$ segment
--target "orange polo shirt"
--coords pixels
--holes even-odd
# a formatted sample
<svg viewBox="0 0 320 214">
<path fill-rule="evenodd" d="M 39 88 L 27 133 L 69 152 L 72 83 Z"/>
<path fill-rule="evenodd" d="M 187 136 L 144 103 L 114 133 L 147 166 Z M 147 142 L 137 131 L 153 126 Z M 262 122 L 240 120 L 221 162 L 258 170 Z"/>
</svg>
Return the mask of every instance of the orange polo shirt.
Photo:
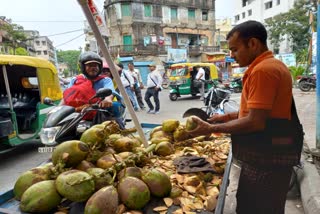
<svg viewBox="0 0 320 214">
<path fill-rule="evenodd" d="M 243 78 L 243 88 L 239 113 L 239 118 L 244 117 L 249 114 L 249 109 L 258 109 L 271 110 L 270 118 L 291 119 L 292 86 L 292 77 L 286 65 L 279 60 L 275 59 L 271 51 L 266 51 L 254 60 L 245 72 Z"/>
</svg>

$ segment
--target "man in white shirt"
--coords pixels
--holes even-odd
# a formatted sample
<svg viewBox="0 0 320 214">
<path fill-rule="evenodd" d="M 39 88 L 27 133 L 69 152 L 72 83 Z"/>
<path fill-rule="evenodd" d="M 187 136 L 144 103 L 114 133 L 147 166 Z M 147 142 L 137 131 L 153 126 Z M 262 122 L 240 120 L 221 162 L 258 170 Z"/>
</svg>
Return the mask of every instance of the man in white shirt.
<svg viewBox="0 0 320 214">
<path fill-rule="evenodd" d="M 123 69 L 123 65 L 122 64 L 118 64 L 119 69 L 120 67 L 119 73 L 122 84 L 126 91 L 127 95 L 128 95 L 133 106 L 135 111 L 139 111 L 140 110 L 137 99 L 134 93 L 134 79 L 130 72 L 126 70 Z"/>
<path fill-rule="evenodd" d="M 134 91 L 139 105 L 141 109 L 145 109 L 144 103 L 142 98 L 141 89 L 143 88 L 143 84 L 140 72 L 138 69 L 135 69 L 134 64 L 131 62 L 129 62 L 128 65 L 129 72 L 130 72 L 134 79 L 135 84 L 134 85 Z"/>
<path fill-rule="evenodd" d="M 158 114 L 160 109 L 159 92 L 160 91 L 161 91 L 162 80 L 162 76 L 160 74 L 156 69 L 156 65 L 155 64 L 152 64 L 148 65 L 150 72 L 148 75 L 147 80 L 147 89 L 145 94 L 145 98 L 144 98 L 149 108 L 148 112 L 146 113 L 153 114 Z M 153 97 L 155 104 L 155 108 L 154 106 L 150 100 L 151 97 Z"/>
<path fill-rule="evenodd" d="M 205 78 L 205 72 L 203 68 L 199 66 L 195 67 L 197 68 L 197 72 L 195 80 L 197 81 L 200 86 L 199 88 L 201 96 L 200 95 L 200 100 L 203 100 L 204 98 L 204 94 Z"/>
</svg>

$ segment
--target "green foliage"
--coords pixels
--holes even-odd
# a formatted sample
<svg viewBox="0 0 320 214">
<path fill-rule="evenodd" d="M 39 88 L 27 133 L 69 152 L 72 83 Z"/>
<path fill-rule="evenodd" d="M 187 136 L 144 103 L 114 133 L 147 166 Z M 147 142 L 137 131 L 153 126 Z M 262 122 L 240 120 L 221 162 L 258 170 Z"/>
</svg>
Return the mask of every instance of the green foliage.
<svg viewBox="0 0 320 214">
<path fill-rule="evenodd" d="M 296 85 L 297 84 L 296 80 L 297 76 L 302 75 L 306 70 L 307 69 L 303 66 L 299 66 L 295 67 L 296 66 L 290 66 L 289 68 L 293 81 L 293 85 Z"/>
<path fill-rule="evenodd" d="M 67 77 L 71 75 L 69 69 L 64 69 L 66 70 L 63 70 L 64 77 Z"/>
<path fill-rule="evenodd" d="M 275 49 L 279 49 L 280 42 L 284 40 L 286 35 L 292 43 L 292 50 L 297 56 L 301 56 L 301 50 L 308 48 L 309 42 L 311 38 L 310 30 L 309 17 L 309 12 L 312 7 L 309 3 L 309 0 L 299 0 L 295 2 L 295 3 L 293 8 L 286 13 L 282 13 L 274 17 L 270 18 L 266 20 L 266 24 L 268 29 L 269 38 L 271 42 Z M 316 21 L 315 19 L 313 25 L 316 26 Z M 303 60 L 298 58 L 298 62 L 299 61 Z M 314 15 L 314 19 L 316 18 Z"/>
<path fill-rule="evenodd" d="M 78 67 L 77 67 L 79 55 L 80 55 L 80 51 L 78 50 L 69 50 L 65 51 L 59 50 L 58 52 L 57 50 L 57 54 L 58 62 L 61 63 L 65 63 L 68 65 L 69 71 L 69 75 L 74 75 L 78 73 Z"/>
<path fill-rule="evenodd" d="M 22 31 L 24 30 L 23 27 L 17 24 L 13 24 L 7 23 L 9 24 L 4 24 L 0 25 L 0 30 L 6 32 L 6 38 L 7 38 L 10 40 L 6 42 L 6 45 L 10 46 L 14 48 L 20 47 L 20 44 L 18 43 L 25 41 L 27 38 L 26 34 Z"/>
<path fill-rule="evenodd" d="M 28 52 L 25 48 L 19 47 L 15 49 L 15 55 L 20 55 L 27 56 L 30 54 Z"/>
</svg>

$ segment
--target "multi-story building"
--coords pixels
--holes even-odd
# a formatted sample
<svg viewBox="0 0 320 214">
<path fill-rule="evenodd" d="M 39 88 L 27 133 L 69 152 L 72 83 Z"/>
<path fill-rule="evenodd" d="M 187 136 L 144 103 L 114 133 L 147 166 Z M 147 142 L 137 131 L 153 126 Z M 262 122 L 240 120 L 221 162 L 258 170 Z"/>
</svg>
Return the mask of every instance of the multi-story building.
<svg viewBox="0 0 320 214">
<path fill-rule="evenodd" d="M 158 56 L 167 54 L 167 48 L 174 48 L 176 49 L 183 48 L 187 49 L 189 57 L 195 57 L 199 55 L 203 52 L 213 52 L 219 50 L 214 40 L 216 32 L 215 29 L 215 0 L 210 1 L 204 0 L 193 1 L 187 0 L 178 1 L 172 0 L 131 0 L 126 1 L 116 0 L 105 0 L 105 8 L 107 24 L 111 35 L 108 42 L 112 55 L 129 56 L 134 56 L 136 57 L 149 55 Z"/>
<path fill-rule="evenodd" d="M 24 41 L 25 44 L 28 52 L 30 56 L 36 56 L 35 41 L 35 39 L 39 37 L 40 35 L 38 31 L 34 30 L 24 30 L 24 34 L 25 33 L 27 38 L 26 41 Z"/>
<path fill-rule="evenodd" d="M 295 0 L 242 0 L 240 1 L 235 1 L 235 14 L 234 18 L 235 20 L 235 24 L 239 24 L 246 21 L 251 20 L 255 20 L 259 21 L 263 23 L 269 18 L 273 17 L 281 13 L 288 12 L 291 8 L 292 10 Z M 285 37 L 283 42 L 281 42 L 279 47 L 273 47 L 269 44 L 270 49 L 280 53 L 287 53 L 291 52 L 290 41 Z"/>
<path fill-rule="evenodd" d="M 37 57 L 43 58 L 48 60 L 54 64 L 55 64 L 55 52 L 54 47 L 51 40 L 46 36 L 40 36 L 34 39 L 34 41 L 35 45 L 34 45 Z"/>
</svg>

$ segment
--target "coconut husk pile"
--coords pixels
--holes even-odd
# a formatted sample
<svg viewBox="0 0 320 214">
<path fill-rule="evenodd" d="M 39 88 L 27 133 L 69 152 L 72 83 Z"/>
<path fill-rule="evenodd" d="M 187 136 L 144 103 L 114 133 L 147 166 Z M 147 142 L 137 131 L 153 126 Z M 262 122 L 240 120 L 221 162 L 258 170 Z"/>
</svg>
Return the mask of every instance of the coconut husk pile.
<svg viewBox="0 0 320 214">
<path fill-rule="evenodd" d="M 177 120 L 168 119 L 148 133 L 150 147 L 144 148 L 140 139 L 135 129 L 121 130 L 115 121 L 108 121 L 92 127 L 84 132 L 80 140 L 66 141 L 57 146 L 52 155 L 52 163 L 31 169 L 21 174 L 15 184 L 14 189 L 15 198 L 20 201 L 20 211 L 31 213 L 52 213 L 56 212 L 67 213 L 73 208 L 65 205 L 65 201 L 85 203 L 84 213 L 108 213 L 112 214 L 133 213 L 146 213 L 146 209 L 155 197 L 162 202 L 152 207 L 154 213 L 194 213 L 200 210 L 214 211 L 216 205 L 224 170 L 229 151 L 230 139 L 227 135 L 213 134 L 209 136 L 201 136 L 194 138 L 188 135 L 186 127 Z M 184 163 L 184 158 L 189 161 Z"/>
</svg>

